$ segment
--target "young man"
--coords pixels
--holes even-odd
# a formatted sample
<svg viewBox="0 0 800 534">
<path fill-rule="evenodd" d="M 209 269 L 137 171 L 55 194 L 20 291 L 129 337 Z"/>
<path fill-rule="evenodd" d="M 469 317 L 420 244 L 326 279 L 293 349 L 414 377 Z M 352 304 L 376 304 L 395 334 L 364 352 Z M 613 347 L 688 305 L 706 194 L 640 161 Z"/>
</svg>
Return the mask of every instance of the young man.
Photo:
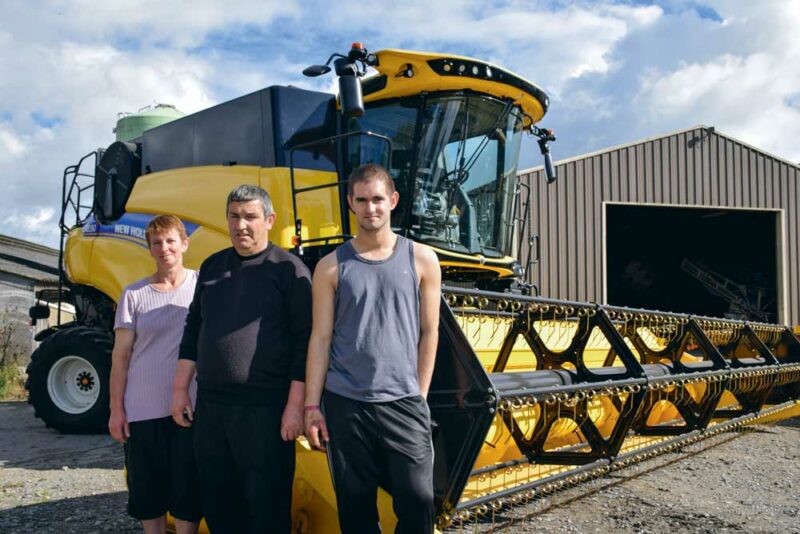
<svg viewBox="0 0 800 534">
<path fill-rule="evenodd" d="M 291 498 L 295 459 L 295 438 L 303 432 L 304 369 L 310 325 L 310 273 L 299 259 L 269 242 L 268 235 L 275 219 L 269 194 L 257 186 L 243 185 L 231 191 L 227 203 L 227 222 L 233 247 L 212 255 L 202 264 L 181 344 L 172 405 L 172 416 L 178 424 L 195 426 L 194 449 L 203 492 L 204 516 L 213 533 L 234 533 L 290 532 L 291 526 Z M 186 389 L 196 369 L 199 394 L 194 418 Z"/>
<path fill-rule="evenodd" d="M 306 435 L 313 447 L 328 450 L 336 494 L 340 526 L 343 534 L 380 532 L 376 502 L 379 482 L 392 494 L 398 533 L 432 533 L 434 520 L 432 473 L 433 463 L 429 410 L 425 399 L 430 385 L 438 339 L 439 304 L 441 297 L 441 271 L 434 251 L 395 234 L 390 227 L 390 215 L 400 199 L 388 172 L 378 165 L 370 164 L 357 168 L 348 179 L 348 203 L 358 222 L 358 235 L 321 260 L 313 278 L 313 326 L 307 362 L 305 413 Z"/>
</svg>

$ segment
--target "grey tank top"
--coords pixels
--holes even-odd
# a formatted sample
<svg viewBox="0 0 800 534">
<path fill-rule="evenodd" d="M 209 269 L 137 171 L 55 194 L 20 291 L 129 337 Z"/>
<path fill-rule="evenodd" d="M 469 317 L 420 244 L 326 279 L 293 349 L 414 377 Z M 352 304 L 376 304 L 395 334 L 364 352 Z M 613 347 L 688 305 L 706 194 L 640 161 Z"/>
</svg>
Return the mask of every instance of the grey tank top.
<svg viewBox="0 0 800 534">
<path fill-rule="evenodd" d="M 372 261 L 358 255 L 349 241 L 336 249 L 338 268 L 338 284 L 335 296 L 335 319 L 330 351 L 330 359 L 325 388 L 333 393 L 352 399 L 369 402 L 385 402 L 419 394 L 417 369 L 419 332 L 419 285 L 414 263 L 413 242 L 397 235 L 397 241 L 391 256 L 384 260 Z"/>
</svg>

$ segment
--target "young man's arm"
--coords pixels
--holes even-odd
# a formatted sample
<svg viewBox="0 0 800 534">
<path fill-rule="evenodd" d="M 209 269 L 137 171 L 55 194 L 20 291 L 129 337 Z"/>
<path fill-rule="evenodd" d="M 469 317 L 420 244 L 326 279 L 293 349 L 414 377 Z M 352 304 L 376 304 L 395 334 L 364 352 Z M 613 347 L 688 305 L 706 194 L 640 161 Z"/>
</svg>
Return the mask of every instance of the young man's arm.
<svg viewBox="0 0 800 534">
<path fill-rule="evenodd" d="M 308 350 L 306 365 L 305 412 L 305 432 L 310 445 L 315 449 L 325 450 L 325 445 L 329 438 L 326 423 L 319 407 L 329 363 L 329 353 L 334 321 L 334 301 L 338 272 L 335 253 L 331 253 L 321 260 L 315 270 L 312 286 L 312 330 Z"/>
<path fill-rule="evenodd" d="M 435 363 L 438 341 L 439 310 L 441 298 L 441 269 L 436 255 L 429 247 L 415 243 L 414 247 L 415 265 L 419 279 L 420 287 L 420 335 L 418 349 L 418 377 L 420 393 L 423 397 L 427 398 Z"/>
<path fill-rule="evenodd" d="M 129 367 L 135 335 L 133 330 L 125 328 L 116 328 L 115 333 L 115 340 L 112 352 L 112 364 L 110 376 L 110 416 L 108 424 L 112 438 L 124 444 L 130 436 L 129 425 L 124 406 L 124 394 L 126 387 Z"/>
</svg>

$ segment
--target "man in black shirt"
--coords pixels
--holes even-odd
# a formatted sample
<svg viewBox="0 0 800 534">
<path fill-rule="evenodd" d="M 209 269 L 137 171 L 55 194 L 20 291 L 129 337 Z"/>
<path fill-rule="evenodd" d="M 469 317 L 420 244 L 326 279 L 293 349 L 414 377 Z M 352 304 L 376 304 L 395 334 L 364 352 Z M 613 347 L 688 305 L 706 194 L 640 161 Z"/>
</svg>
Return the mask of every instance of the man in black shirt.
<svg viewBox="0 0 800 534">
<path fill-rule="evenodd" d="M 311 324 L 310 272 L 299 259 L 268 241 L 268 234 L 275 220 L 270 197 L 262 188 L 243 184 L 230 192 L 227 203 L 227 221 L 233 247 L 211 255 L 202 264 L 181 344 L 173 397 L 173 418 L 183 426 L 195 425 L 194 449 L 203 491 L 205 518 L 212 532 L 289 532 L 291 527 L 291 497 L 295 460 L 295 438 L 302 434 L 305 360 Z M 193 412 L 187 389 L 196 372 L 198 385 L 197 407 Z"/>
</svg>

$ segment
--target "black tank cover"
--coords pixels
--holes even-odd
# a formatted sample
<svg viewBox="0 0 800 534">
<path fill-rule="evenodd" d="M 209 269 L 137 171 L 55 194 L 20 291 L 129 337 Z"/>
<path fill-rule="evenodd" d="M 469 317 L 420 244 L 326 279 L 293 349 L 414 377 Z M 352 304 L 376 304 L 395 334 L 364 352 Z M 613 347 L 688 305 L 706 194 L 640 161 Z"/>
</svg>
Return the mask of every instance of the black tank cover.
<svg viewBox="0 0 800 534">
<path fill-rule="evenodd" d="M 143 134 L 143 169 L 145 173 L 203 165 L 255 165 L 264 167 L 289 166 L 289 150 L 291 146 L 334 135 L 339 131 L 339 121 L 335 106 L 335 98 L 329 94 L 288 87 L 272 86 L 195 113 L 147 131 Z M 314 151 L 295 152 L 294 167 L 331 171 L 336 169 L 334 149 L 321 147 Z"/>
</svg>

